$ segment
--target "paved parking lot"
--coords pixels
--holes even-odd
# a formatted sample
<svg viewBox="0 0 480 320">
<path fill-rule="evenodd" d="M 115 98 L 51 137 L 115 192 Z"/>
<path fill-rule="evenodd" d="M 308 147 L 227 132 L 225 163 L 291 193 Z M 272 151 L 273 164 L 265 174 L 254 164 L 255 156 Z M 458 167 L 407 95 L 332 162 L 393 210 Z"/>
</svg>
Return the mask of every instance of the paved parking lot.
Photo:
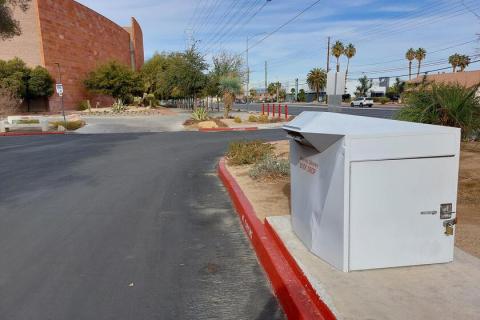
<svg viewBox="0 0 480 320">
<path fill-rule="evenodd" d="M 216 176 L 215 165 L 231 139 L 252 138 L 280 139 L 285 135 L 277 129 L 254 133 L 202 133 L 194 132 L 14 137 L 2 138 L 0 148 L 2 159 L 0 188 L 0 319 L 36 319 L 280 319 L 284 317 L 277 301 L 233 210 L 228 196 Z"/>
</svg>

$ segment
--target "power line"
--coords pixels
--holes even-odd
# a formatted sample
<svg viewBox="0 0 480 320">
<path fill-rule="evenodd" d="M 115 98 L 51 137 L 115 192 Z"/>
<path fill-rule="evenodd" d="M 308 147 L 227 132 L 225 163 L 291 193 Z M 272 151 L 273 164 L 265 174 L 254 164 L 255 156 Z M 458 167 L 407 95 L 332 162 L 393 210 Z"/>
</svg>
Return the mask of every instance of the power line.
<svg viewBox="0 0 480 320">
<path fill-rule="evenodd" d="M 373 70 L 369 71 L 360 71 L 348 72 L 351 74 L 378 74 L 385 73 L 393 71 L 405 70 L 410 68 L 407 66 L 404 66 L 400 67 L 394 67 L 390 68 Z M 423 66 L 432 66 L 445 64 L 449 63 L 447 58 L 443 58 L 424 63 Z M 470 53 L 469 58 L 474 59 L 479 57 L 479 54 L 471 54 Z"/>
<path fill-rule="evenodd" d="M 250 12 L 254 9 L 254 7 L 258 5 L 262 0 L 255 0 L 249 5 L 251 6 L 246 6 L 244 7 L 244 11 L 239 13 L 236 18 L 237 18 L 234 23 L 233 21 L 226 29 L 222 31 L 220 35 L 215 41 L 211 43 L 207 49 L 204 50 L 207 52 L 209 52 L 211 48 L 215 46 L 217 44 L 222 43 L 222 39 L 227 35 L 238 27 L 238 25 L 244 18 L 249 16 Z M 240 25 L 243 26 L 244 24 Z"/>
<path fill-rule="evenodd" d="M 255 43 L 247 49 L 251 49 L 257 46 L 261 43 L 286 26 L 297 19 L 307 11 L 312 8 L 320 2 L 323 0 L 317 0 L 302 10 L 293 17 L 285 22 L 262 38 Z M 246 50 L 239 54 L 245 54 Z"/>
<path fill-rule="evenodd" d="M 398 24 L 391 29 L 386 28 L 377 32 L 373 32 L 367 33 L 366 32 L 367 36 L 361 37 L 355 40 L 358 42 L 361 42 L 367 40 L 371 40 L 374 36 L 376 40 L 391 36 L 393 34 L 413 29 L 423 25 L 430 24 L 434 23 L 438 21 L 442 21 L 445 19 L 450 19 L 467 13 L 465 8 L 461 8 L 455 11 L 449 12 L 445 15 L 441 14 L 441 15 L 427 17 L 420 21 L 410 21 L 400 24 Z"/>
<path fill-rule="evenodd" d="M 430 73 L 444 70 L 451 69 L 451 66 L 430 70 L 420 72 L 420 74 L 426 75 Z M 409 75 L 410 74 L 406 74 L 402 75 L 389 76 L 381 77 L 367 77 L 372 80 L 374 79 L 387 78 L 397 78 L 408 77 Z M 475 63 L 480 62 L 480 60 L 470 61 L 470 65 Z M 348 78 L 348 80 L 358 80 L 356 79 Z"/>
<path fill-rule="evenodd" d="M 269 0 L 263 0 L 264 2 L 250 17 L 239 26 L 238 25 L 235 31 L 237 32 L 244 29 L 244 28 L 254 17 L 258 15 L 258 13 L 262 11 L 265 6 L 271 1 Z M 224 43 L 233 39 L 233 33 L 232 36 L 231 36 L 220 43 Z M 251 13 L 251 10 L 250 11 Z"/>
<path fill-rule="evenodd" d="M 212 36 L 204 40 L 203 45 L 205 47 L 211 43 L 216 39 L 218 38 L 218 37 L 229 24 L 231 17 L 234 17 L 234 13 L 237 12 L 237 13 L 242 9 L 241 7 L 237 8 L 237 6 L 241 3 L 240 0 L 235 0 L 233 4 L 230 8 L 226 10 L 225 14 L 221 17 L 219 22 L 218 20 L 214 25 L 218 28 L 217 29 Z"/>
</svg>

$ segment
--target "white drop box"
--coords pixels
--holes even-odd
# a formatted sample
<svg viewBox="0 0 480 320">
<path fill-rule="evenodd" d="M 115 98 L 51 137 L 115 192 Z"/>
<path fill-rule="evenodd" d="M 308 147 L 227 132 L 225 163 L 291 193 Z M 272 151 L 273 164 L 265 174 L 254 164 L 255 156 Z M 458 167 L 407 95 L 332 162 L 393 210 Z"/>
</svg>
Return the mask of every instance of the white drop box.
<svg viewBox="0 0 480 320">
<path fill-rule="evenodd" d="M 322 112 L 304 112 L 284 127 L 291 138 L 291 212 L 294 232 L 313 253 L 336 268 L 345 271 L 451 262 L 453 257 L 461 129 L 389 120 Z"/>
</svg>

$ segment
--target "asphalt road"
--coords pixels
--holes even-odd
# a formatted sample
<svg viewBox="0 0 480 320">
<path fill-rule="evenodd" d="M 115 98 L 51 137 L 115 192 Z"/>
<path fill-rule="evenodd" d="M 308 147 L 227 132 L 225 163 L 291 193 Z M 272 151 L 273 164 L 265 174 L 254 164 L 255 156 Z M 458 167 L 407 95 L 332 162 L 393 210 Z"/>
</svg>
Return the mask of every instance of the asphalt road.
<svg viewBox="0 0 480 320">
<path fill-rule="evenodd" d="M 391 106 L 383 107 L 375 106 L 371 108 L 354 108 L 347 106 L 341 106 L 341 112 L 348 114 L 361 116 L 365 116 L 392 119 L 396 113 L 400 108 Z M 311 105 L 288 104 L 289 114 L 293 115 L 297 115 L 305 111 L 313 111 L 324 112 L 328 111 L 328 107 L 316 105 Z M 261 111 L 261 104 L 255 104 L 236 104 L 234 109 L 238 109 L 248 111 Z"/>
<path fill-rule="evenodd" d="M 227 195 L 216 175 L 215 166 L 230 140 L 242 137 L 276 139 L 285 137 L 279 129 L 260 132 L 244 133 L 200 133 L 196 132 L 144 133 L 0 138 L 1 167 L 0 176 L 0 319 L 26 319 L 251 319 L 283 319 L 283 314 L 256 259 Z"/>
</svg>

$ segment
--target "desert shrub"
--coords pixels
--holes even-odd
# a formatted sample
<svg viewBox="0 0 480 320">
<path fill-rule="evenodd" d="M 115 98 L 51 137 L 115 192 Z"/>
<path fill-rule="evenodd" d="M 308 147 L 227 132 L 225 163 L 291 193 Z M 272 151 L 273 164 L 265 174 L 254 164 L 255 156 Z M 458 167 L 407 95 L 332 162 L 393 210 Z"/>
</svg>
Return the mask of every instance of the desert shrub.
<svg viewBox="0 0 480 320">
<path fill-rule="evenodd" d="M 257 122 L 258 120 L 258 118 L 254 115 L 250 115 L 248 119 L 249 122 Z"/>
<path fill-rule="evenodd" d="M 148 105 L 150 107 L 156 107 L 158 104 L 158 102 L 154 94 L 149 94 L 145 93 L 143 97 L 143 103 L 144 105 Z"/>
<path fill-rule="evenodd" d="M 269 119 L 268 115 L 263 114 L 265 115 L 260 115 L 258 118 L 258 122 L 261 123 L 269 123 Z"/>
<path fill-rule="evenodd" d="M 85 122 L 82 120 L 78 120 L 74 121 L 67 121 L 66 123 L 63 121 L 57 121 L 51 122 L 48 124 L 56 130 L 58 130 L 58 127 L 61 126 L 65 127 L 65 129 L 70 131 L 74 131 L 81 128 L 85 125 Z"/>
<path fill-rule="evenodd" d="M 238 116 L 237 115 L 234 119 L 234 122 L 237 123 L 242 123 L 242 119 Z"/>
<path fill-rule="evenodd" d="M 269 179 L 287 177 L 290 175 L 290 168 L 289 161 L 285 159 L 279 159 L 273 155 L 269 155 L 257 163 L 250 169 L 248 173 L 251 178 L 256 179 L 260 179 L 271 178 Z"/>
<path fill-rule="evenodd" d="M 143 105 L 143 98 L 138 96 L 135 96 L 133 99 L 132 103 L 135 107 L 139 107 Z"/>
<path fill-rule="evenodd" d="M 479 85 L 469 88 L 464 87 L 458 84 L 440 84 L 432 83 L 431 85 L 419 87 L 405 94 L 405 99 L 406 107 L 400 110 L 396 117 L 399 121 L 400 120 L 455 127 L 461 128 L 463 138 L 468 139 L 474 136 L 480 129 L 480 97 L 476 96 Z"/>
<path fill-rule="evenodd" d="M 253 164 L 264 159 L 266 157 L 273 154 L 273 149 L 274 149 L 272 145 L 259 140 L 254 141 L 236 141 L 229 144 L 227 155 L 228 163 L 232 165 L 240 165 Z"/>
<path fill-rule="evenodd" d="M 90 104 L 88 100 L 84 100 L 80 102 L 77 108 L 78 111 L 82 111 L 89 110 L 91 109 Z"/>
<path fill-rule="evenodd" d="M 101 66 L 97 69 L 89 74 L 87 78 L 84 82 L 86 88 L 93 92 L 108 95 L 116 99 L 122 99 L 123 101 L 128 103 L 132 101 L 134 96 L 137 96 L 143 94 L 144 85 L 143 81 L 138 73 L 131 70 L 131 68 L 117 62 L 111 62 Z"/>
<path fill-rule="evenodd" d="M 390 99 L 387 97 L 381 97 L 380 96 L 379 101 L 382 105 L 384 105 L 389 102 L 390 102 Z"/>
<path fill-rule="evenodd" d="M 45 68 L 38 66 L 32 69 L 27 66 L 24 61 L 18 58 L 15 58 L 7 61 L 3 60 L 0 60 L 0 86 L 6 89 L 11 90 L 14 96 L 19 99 L 31 100 L 32 99 L 49 97 L 55 92 L 53 87 L 54 81 L 47 70 Z"/>
<path fill-rule="evenodd" d="M 119 99 L 115 101 L 112 106 L 112 112 L 119 113 L 123 112 L 127 110 L 127 106 L 125 105 L 121 99 Z"/>
<path fill-rule="evenodd" d="M 0 118 L 3 116 L 7 116 L 18 112 L 20 107 L 20 103 L 14 92 L 10 89 L 0 86 Z"/>
<path fill-rule="evenodd" d="M 207 108 L 199 107 L 195 109 L 194 109 L 191 115 L 191 117 L 193 120 L 200 121 L 205 121 L 209 119 L 209 116 Z"/>
</svg>

